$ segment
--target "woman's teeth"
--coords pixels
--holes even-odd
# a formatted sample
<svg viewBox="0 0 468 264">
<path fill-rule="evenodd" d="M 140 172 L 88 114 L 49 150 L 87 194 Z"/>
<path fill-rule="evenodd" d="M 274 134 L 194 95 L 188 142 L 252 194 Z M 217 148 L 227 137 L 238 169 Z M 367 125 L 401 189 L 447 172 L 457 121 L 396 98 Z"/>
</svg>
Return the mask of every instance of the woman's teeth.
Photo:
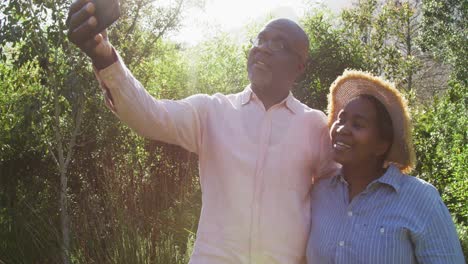
<svg viewBox="0 0 468 264">
<path fill-rule="evenodd" d="M 352 147 L 342 142 L 338 141 L 334 144 L 334 147 L 342 150 L 346 149 L 350 149 Z"/>
</svg>

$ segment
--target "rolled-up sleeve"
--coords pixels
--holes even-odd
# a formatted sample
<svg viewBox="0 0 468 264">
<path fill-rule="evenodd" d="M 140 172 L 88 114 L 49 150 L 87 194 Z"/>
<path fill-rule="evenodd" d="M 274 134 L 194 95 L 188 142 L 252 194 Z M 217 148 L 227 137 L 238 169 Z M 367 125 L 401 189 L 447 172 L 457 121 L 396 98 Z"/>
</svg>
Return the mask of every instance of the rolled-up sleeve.
<svg viewBox="0 0 468 264">
<path fill-rule="evenodd" d="M 202 139 L 202 116 L 206 113 L 207 105 L 210 97 L 207 95 L 196 95 L 180 100 L 157 100 L 147 92 L 141 84 L 132 74 L 123 63 L 121 58 L 119 57 L 118 61 L 106 68 L 99 71 L 95 69 L 95 73 L 104 95 L 106 104 L 118 117 L 122 121 L 139 134 L 149 139 L 158 140 L 168 143 L 178 145 L 192 152 L 198 153 Z"/>
<path fill-rule="evenodd" d="M 448 263 L 459 264 L 464 264 L 465 262 L 461 247 L 453 221 L 448 210 L 440 198 L 439 196 L 434 201 L 431 214 L 428 215 L 428 221 L 425 226 L 425 227 L 420 233 L 416 234 L 412 237 L 415 248 L 415 254 L 419 263 L 444 264 Z"/>
</svg>

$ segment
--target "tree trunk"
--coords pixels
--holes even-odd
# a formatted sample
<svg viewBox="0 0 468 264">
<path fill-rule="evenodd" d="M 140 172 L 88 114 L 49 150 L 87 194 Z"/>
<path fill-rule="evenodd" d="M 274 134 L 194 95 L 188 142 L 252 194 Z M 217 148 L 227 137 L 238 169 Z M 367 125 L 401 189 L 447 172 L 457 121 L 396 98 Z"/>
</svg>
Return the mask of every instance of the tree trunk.
<svg viewBox="0 0 468 264">
<path fill-rule="evenodd" d="M 407 19 L 407 27 L 406 38 L 407 58 L 412 56 L 412 42 L 411 27 L 412 29 L 411 22 L 411 17 L 410 17 L 408 18 Z M 411 68 L 408 73 L 407 80 L 407 91 L 411 91 L 413 87 L 413 69 Z"/>
<path fill-rule="evenodd" d="M 60 216 L 62 236 L 62 246 L 61 244 L 62 260 L 63 264 L 69 264 L 70 246 L 70 237 L 69 222 L 70 224 L 68 211 L 67 190 L 67 182 L 68 178 L 66 174 L 66 167 L 60 166 L 59 171 L 60 169 L 60 198 L 59 202 L 60 210 Z M 61 164 L 64 165 L 66 164 Z"/>
<path fill-rule="evenodd" d="M 59 198 L 60 214 L 60 227 L 62 236 L 61 247 L 62 264 L 70 264 L 70 220 L 68 210 L 68 195 L 67 197 L 68 181 L 67 171 L 69 165 L 80 129 L 82 118 L 84 101 L 82 96 L 79 97 L 76 102 L 77 106 L 73 112 L 71 117 L 74 122 L 74 127 L 68 143 L 66 157 L 63 143 L 64 137 L 60 129 L 60 118 L 61 112 L 59 102 L 59 93 L 56 87 L 54 90 L 54 122 L 53 126 L 54 134 L 54 139 L 56 143 L 56 155 L 51 150 L 50 152 L 58 167 L 60 178 Z"/>
</svg>

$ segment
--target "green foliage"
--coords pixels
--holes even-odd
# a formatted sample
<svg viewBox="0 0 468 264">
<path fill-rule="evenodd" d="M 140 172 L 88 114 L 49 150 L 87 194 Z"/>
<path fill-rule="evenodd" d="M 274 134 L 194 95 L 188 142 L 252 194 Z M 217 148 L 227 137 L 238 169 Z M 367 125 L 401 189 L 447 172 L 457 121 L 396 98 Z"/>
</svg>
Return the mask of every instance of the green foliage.
<svg viewBox="0 0 468 264">
<path fill-rule="evenodd" d="M 10 263 L 33 263 L 34 261 L 55 262 L 55 258 L 58 254 L 58 235 L 57 224 L 51 216 L 56 216 L 56 204 L 53 189 L 56 182 L 54 178 L 54 166 L 45 158 L 46 148 L 43 139 L 43 130 L 40 124 L 47 121 L 47 108 L 42 104 L 47 94 L 41 85 L 38 63 L 28 62 L 17 68 L 4 64 L 0 64 L 0 176 L 0 260 Z"/>
<path fill-rule="evenodd" d="M 71 220 L 71 259 L 73 263 L 187 263 L 192 250 L 201 204 L 196 156 L 177 147 L 143 139 L 136 135 L 103 106 L 101 92 L 93 76 L 89 61 L 66 40 L 64 23 L 69 1 L 30 0 L 0 2 L 0 46 L 1 50 L 0 71 L 0 263 L 59 263 L 60 238 L 58 200 L 60 183 L 52 154 L 60 142 L 66 143 L 73 130 L 78 111 L 83 113 L 83 123 L 77 135 L 73 158 L 70 163 L 68 196 Z M 466 64 L 466 18 L 466 2 L 425 0 L 424 31 L 418 29 L 418 9 L 407 3 L 397 7 L 393 0 L 380 7 L 377 2 L 368 0 L 345 12 L 338 18 L 318 12 L 305 16 L 303 23 L 310 38 L 310 59 L 305 74 L 293 92 L 300 100 L 315 108 L 325 109 L 329 84 L 347 68 L 361 69 L 384 75 L 405 87 L 419 87 L 410 81 L 422 67 L 418 51 L 420 44 L 430 53 L 438 54 L 454 67 L 455 77 L 447 92 L 425 106 L 413 107 L 415 144 L 419 161 L 415 173 L 436 186 L 454 217 L 465 254 L 468 247 L 467 229 L 468 223 L 466 168 L 467 155 Z M 122 3 L 122 16 L 109 33 L 110 39 L 134 74 L 153 96 L 160 98 L 178 99 L 194 93 L 237 92 L 247 85 L 246 62 L 248 45 L 236 41 L 223 32 L 193 48 L 186 49 L 162 39 L 166 33 L 178 27 L 182 0 L 167 5 L 140 0 L 126 0 Z M 56 141 L 54 126 L 65 137 Z M 421 34 L 422 43 L 414 44 L 413 39 Z M 54 117 L 58 106 L 58 120 Z"/>
<path fill-rule="evenodd" d="M 136 67 L 149 58 L 154 58 L 155 55 L 161 55 L 158 43 L 165 34 L 178 28 L 180 21 L 180 15 L 182 8 L 186 1 L 182 0 L 166 1 L 167 2 L 159 1 L 131 0 L 120 1 L 121 7 L 121 16 L 109 33 L 109 37 L 110 41 L 119 51 L 127 65 L 132 69 Z"/>
<path fill-rule="evenodd" d="M 40 148 L 40 142 L 36 140 L 35 144 L 25 145 L 30 139 L 34 139 L 37 134 L 35 125 L 41 120 L 41 115 L 37 113 L 41 111 L 41 88 L 38 71 L 38 66 L 34 63 L 28 63 L 22 67 L 15 69 L 4 64 L 0 64 L 0 86 L 1 88 L 0 103 L 0 161 L 3 162 L 17 156 L 24 154 L 29 150 Z"/>
<path fill-rule="evenodd" d="M 326 109 L 328 89 L 332 82 L 348 68 L 359 69 L 367 69 L 366 64 L 363 58 L 366 51 L 360 43 L 354 39 L 343 38 L 343 30 L 332 25 L 330 17 L 323 13 L 319 12 L 311 15 L 303 19 L 304 28 L 310 39 L 309 60 L 304 77 L 295 89 L 295 94 L 301 101 L 314 108 L 321 109 Z"/>
<path fill-rule="evenodd" d="M 16 186 L 15 194 L 17 198 L 14 203 L 7 207 L 0 207 L 0 243 L 0 261 L 4 261 L 4 263 L 33 263 L 37 262 L 50 263 L 57 263 L 60 255 L 58 224 L 50 219 L 50 216 L 55 214 L 55 209 L 50 202 L 53 197 L 50 197 L 51 185 L 48 179 L 43 175 L 39 175 L 32 170 L 40 167 L 36 165 L 35 168 L 30 168 L 20 171 L 28 174 L 32 178 L 28 180 L 23 180 L 20 184 Z M 25 183 L 34 185 L 35 194 L 28 193 L 32 188 L 24 185 Z"/>
<path fill-rule="evenodd" d="M 425 107 L 423 106 L 414 114 L 415 126 L 414 132 L 415 138 L 415 146 L 418 159 L 418 163 L 416 169 L 416 174 L 435 185 L 440 192 L 444 201 L 457 221 L 466 225 L 468 221 L 468 183 L 466 180 L 466 172 L 468 158 L 467 131 L 468 124 L 467 109 L 467 100 L 466 95 L 468 91 L 466 85 L 456 82 L 452 82 L 447 94 L 441 98 L 436 98 L 433 104 Z"/>
<path fill-rule="evenodd" d="M 465 257 L 465 260 L 468 256 L 468 225 L 466 225 L 460 224 L 455 222 L 458 235 L 462 248 L 463 253 Z"/>
<path fill-rule="evenodd" d="M 197 166 L 194 157 L 177 147 L 149 142 L 136 138 L 126 138 L 133 143 L 110 146 L 100 146 L 93 151 L 95 159 L 83 161 L 87 165 L 96 169 L 101 178 L 94 178 L 92 173 L 74 183 L 81 185 L 80 192 L 76 193 L 76 202 L 75 229 L 74 263 L 186 263 L 191 252 L 190 244 L 186 243 L 192 239 L 198 217 L 199 203 L 198 178 L 189 176 L 196 173 Z M 115 147 L 127 149 L 118 152 L 124 153 L 124 157 L 119 157 L 104 155 L 112 150 L 118 151 Z M 104 157 L 97 153 L 103 151 Z M 123 139 L 127 137 L 123 135 L 119 139 Z M 99 163 L 102 158 L 105 163 Z"/>
<path fill-rule="evenodd" d="M 0 46 L 2 50 L 2 59 L 0 65 L 0 122 L 0 260 L 9 263 L 59 263 L 61 238 L 58 202 L 60 181 L 57 176 L 57 168 L 52 159 L 61 154 L 55 150 L 71 151 L 68 139 L 75 127 L 77 114 L 82 113 L 85 121 L 76 138 L 76 154 L 70 162 L 68 199 L 70 203 L 72 228 L 72 243 L 71 258 L 78 263 L 135 263 L 162 258 L 184 261 L 188 255 L 186 245 L 191 232 L 171 232 L 175 230 L 196 230 L 199 203 L 187 200 L 200 192 L 195 182 L 191 181 L 196 173 L 180 160 L 165 161 L 172 156 L 165 152 L 176 153 L 169 148 L 161 146 L 156 158 L 152 158 L 143 140 L 118 123 L 115 117 L 103 109 L 102 99 L 88 61 L 75 47 L 69 45 L 65 35 L 64 21 L 70 3 L 66 1 L 7 1 L 0 4 L 1 21 L 0 34 Z M 144 65 L 159 52 L 163 52 L 156 43 L 164 34 L 177 26 L 180 7 L 161 7 L 155 14 L 159 17 L 141 27 L 140 15 L 148 10 L 148 1 L 122 1 L 123 15 L 115 27 L 120 30 L 110 32 L 111 41 L 122 48 L 131 63 Z M 106 175 L 116 176 L 110 187 L 98 180 L 107 179 Z M 151 176 L 158 175 L 153 167 L 160 169 L 166 168 L 163 179 Z M 162 65 L 163 71 L 170 72 L 175 64 Z M 139 211 L 134 211 L 140 201 L 147 201 Z M 154 76 L 147 79 L 148 84 L 155 83 Z M 159 161 L 163 164 L 171 164 L 169 168 L 159 165 Z M 171 47 L 172 53 L 177 58 L 176 49 Z M 165 214 L 170 209 L 176 213 Z M 109 152 L 116 156 L 109 159 Z M 167 226 L 174 226 L 168 233 Z M 178 74 L 170 74 L 169 80 Z M 118 208 L 123 204 L 129 204 L 123 208 Z M 194 205 L 198 210 L 191 210 Z"/>
<path fill-rule="evenodd" d="M 157 55 L 146 57 L 142 63 L 135 67 L 132 72 L 148 91 L 156 98 L 173 99 L 179 99 L 188 96 L 192 94 L 188 87 L 189 78 L 188 69 L 188 65 L 181 51 L 175 44 L 162 42 L 158 42 L 156 47 L 157 51 Z"/>
<path fill-rule="evenodd" d="M 14 47 L 18 47 L 18 51 L 14 56 L 16 65 L 21 66 L 37 57 L 41 67 L 45 70 L 50 67 L 50 48 L 55 47 L 65 50 L 69 47 L 65 41 L 64 29 L 65 17 L 69 4 L 67 1 L 57 1 L 43 0 L 33 1 L 20 0 L 18 1 L 4 1 L 0 6 L 0 13 L 4 15 L 0 23 L 0 47 L 4 47 L 8 43 Z M 6 60 L 6 55 L 2 52 L 2 59 Z"/>
<path fill-rule="evenodd" d="M 192 93 L 203 93 L 212 94 L 217 92 L 224 93 L 231 93 L 241 91 L 248 84 L 246 64 L 247 66 L 247 57 L 241 45 L 236 43 L 229 35 L 222 33 L 213 38 L 200 44 L 192 50 L 186 52 L 185 56 L 189 67 L 189 83 Z"/>
<path fill-rule="evenodd" d="M 366 69 L 380 75 L 385 75 L 386 78 L 396 83 L 407 91 L 411 91 L 414 87 L 414 81 L 415 75 L 422 65 L 422 60 L 416 40 L 419 33 L 420 9 L 419 1 L 386 1 L 380 5 L 377 0 L 363 0 L 360 4 L 353 8 L 348 10 L 344 10 L 342 14 L 343 26 L 343 37 L 360 41 L 366 51 L 363 57 L 366 63 Z"/>
<path fill-rule="evenodd" d="M 426 50 L 432 51 L 437 57 L 453 66 L 454 70 L 454 77 L 466 85 L 468 77 L 467 67 L 468 61 L 468 53 L 467 49 L 468 41 L 467 31 L 468 25 L 468 1 L 464 0 L 423 0 L 423 7 L 424 14 L 422 22 L 422 35 L 420 41 L 422 47 Z"/>
</svg>

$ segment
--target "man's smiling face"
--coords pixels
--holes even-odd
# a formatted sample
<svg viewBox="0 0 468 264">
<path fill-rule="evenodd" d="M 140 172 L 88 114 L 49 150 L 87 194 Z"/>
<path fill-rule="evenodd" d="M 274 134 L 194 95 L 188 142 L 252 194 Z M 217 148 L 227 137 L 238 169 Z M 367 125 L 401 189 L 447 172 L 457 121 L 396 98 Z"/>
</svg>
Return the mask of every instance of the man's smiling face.
<svg viewBox="0 0 468 264">
<path fill-rule="evenodd" d="M 285 92 L 283 91 L 275 91 L 278 89 L 283 90 L 289 90 L 296 79 L 302 72 L 304 68 L 305 59 L 307 56 L 308 42 L 307 37 L 300 27 L 293 22 L 285 19 L 280 19 L 270 22 L 258 35 L 256 41 L 250 51 L 248 61 L 248 74 L 251 84 L 255 89 L 260 90 L 264 93 Z"/>
</svg>

